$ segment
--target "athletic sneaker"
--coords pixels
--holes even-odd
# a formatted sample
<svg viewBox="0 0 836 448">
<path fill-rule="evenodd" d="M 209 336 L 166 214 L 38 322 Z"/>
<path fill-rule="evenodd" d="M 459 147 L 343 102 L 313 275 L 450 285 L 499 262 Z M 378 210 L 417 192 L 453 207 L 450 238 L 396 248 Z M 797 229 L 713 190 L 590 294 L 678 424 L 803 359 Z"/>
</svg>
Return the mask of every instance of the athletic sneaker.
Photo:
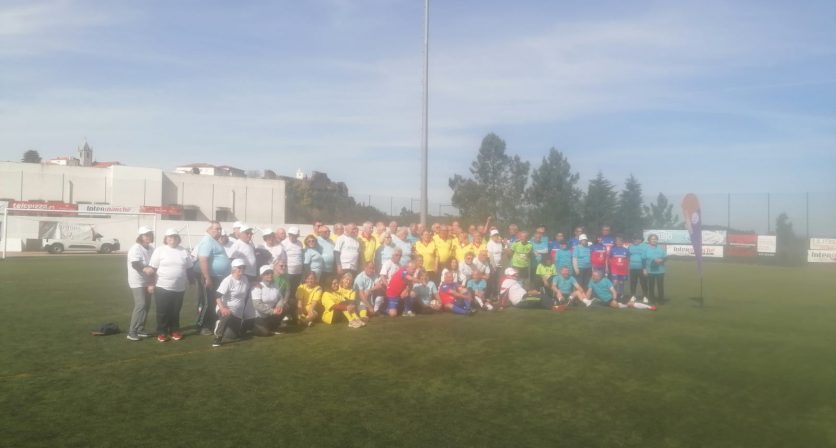
<svg viewBox="0 0 836 448">
<path fill-rule="evenodd" d="M 634 296 L 632 297 L 631 297 L 628 303 L 631 304 L 636 302 L 636 297 Z"/>
<path fill-rule="evenodd" d="M 652 311 L 656 311 L 657 309 L 658 308 L 654 305 L 648 308 L 648 310 Z"/>
<path fill-rule="evenodd" d="M 486 310 L 489 311 L 493 311 L 494 309 L 493 305 L 489 303 L 486 303 Z"/>
<path fill-rule="evenodd" d="M 405 317 L 413 317 L 416 315 L 411 311 L 407 311 L 403 313 L 404 318 Z"/>
<path fill-rule="evenodd" d="M 353 320 L 349 322 L 348 327 L 356 329 L 356 328 L 360 328 L 361 326 L 358 322 L 357 320 Z"/>
<path fill-rule="evenodd" d="M 156 337 L 157 341 L 163 343 L 169 341 L 169 337 L 165 334 L 161 334 L 163 333 L 159 334 L 158 333 L 157 339 Z"/>
<path fill-rule="evenodd" d="M 148 338 L 152 336 L 152 335 L 146 332 L 142 331 L 136 333 L 136 336 L 140 338 Z"/>
<path fill-rule="evenodd" d="M 222 343 L 221 339 L 217 338 L 216 338 L 213 340 L 212 347 L 220 347 Z"/>
<path fill-rule="evenodd" d="M 142 339 L 137 335 L 128 334 L 126 338 L 131 341 L 139 341 Z"/>
<path fill-rule="evenodd" d="M 644 304 L 648 304 L 649 302 L 649 301 L 647 297 L 643 297 L 642 301 Z"/>
<path fill-rule="evenodd" d="M 181 332 L 177 331 L 173 332 L 172 331 L 171 338 L 172 340 L 177 341 L 181 340 L 185 337 L 184 336 Z"/>
</svg>

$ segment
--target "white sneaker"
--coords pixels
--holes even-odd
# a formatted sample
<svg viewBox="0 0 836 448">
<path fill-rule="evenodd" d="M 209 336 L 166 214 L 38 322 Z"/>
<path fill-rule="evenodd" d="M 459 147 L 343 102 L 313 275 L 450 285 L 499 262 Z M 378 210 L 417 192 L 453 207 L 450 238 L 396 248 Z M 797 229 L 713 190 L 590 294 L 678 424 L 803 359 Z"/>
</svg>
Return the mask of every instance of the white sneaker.
<svg viewBox="0 0 836 448">
<path fill-rule="evenodd" d="M 637 299 L 636 298 L 634 295 L 633 297 L 631 297 L 628 303 L 631 304 L 635 303 Z"/>
<path fill-rule="evenodd" d="M 405 317 L 413 317 L 416 315 L 411 311 L 407 311 L 403 313 L 404 318 Z"/>
<path fill-rule="evenodd" d="M 360 327 L 357 323 L 357 321 L 355 320 L 353 320 L 349 322 L 348 327 L 351 328 L 355 328 L 355 329 Z"/>
<path fill-rule="evenodd" d="M 491 303 L 486 303 L 486 308 L 488 311 L 492 311 L 494 309 L 493 305 L 489 304 Z"/>
<path fill-rule="evenodd" d="M 642 301 L 644 304 L 648 304 L 649 302 L 650 301 L 646 298 L 648 297 L 643 297 Z"/>
</svg>

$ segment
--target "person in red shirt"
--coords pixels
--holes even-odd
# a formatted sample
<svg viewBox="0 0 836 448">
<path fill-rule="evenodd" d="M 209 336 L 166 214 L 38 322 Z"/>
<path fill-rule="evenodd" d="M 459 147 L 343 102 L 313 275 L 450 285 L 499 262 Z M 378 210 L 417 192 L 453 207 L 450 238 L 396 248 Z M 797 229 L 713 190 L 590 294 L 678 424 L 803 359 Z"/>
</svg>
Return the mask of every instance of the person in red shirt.
<svg viewBox="0 0 836 448">
<path fill-rule="evenodd" d="M 472 298 L 465 288 L 458 283 L 454 281 L 453 274 L 451 271 L 447 271 L 444 275 L 443 281 L 438 290 L 438 295 L 444 310 L 450 311 L 456 314 L 467 315 L 475 314 L 475 310 L 471 306 Z"/>
<path fill-rule="evenodd" d="M 396 317 L 402 300 L 403 300 L 403 315 L 409 317 L 415 316 L 412 310 L 412 301 L 410 295 L 410 287 L 413 280 L 413 274 L 415 271 L 415 265 L 414 261 L 410 261 L 406 266 L 398 268 L 396 272 L 390 277 L 385 293 L 387 300 L 387 312 L 390 317 Z"/>
<path fill-rule="evenodd" d="M 623 238 L 619 236 L 615 238 L 615 243 L 609 253 L 608 263 L 610 278 L 614 285 L 619 297 L 617 298 L 623 298 L 624 285 L 629 277 L 629 251 L 624 245 Z"/>
<path fill-rule="evenodd" d="M 600 271 L 606 274 L 607 272 L 607 261 L 608 249 L 601 241 L 601 237 L 599 237 L 596 243 L 591 245 L 590 250 L 590 260 L 593 271 Z"/>
</svg>

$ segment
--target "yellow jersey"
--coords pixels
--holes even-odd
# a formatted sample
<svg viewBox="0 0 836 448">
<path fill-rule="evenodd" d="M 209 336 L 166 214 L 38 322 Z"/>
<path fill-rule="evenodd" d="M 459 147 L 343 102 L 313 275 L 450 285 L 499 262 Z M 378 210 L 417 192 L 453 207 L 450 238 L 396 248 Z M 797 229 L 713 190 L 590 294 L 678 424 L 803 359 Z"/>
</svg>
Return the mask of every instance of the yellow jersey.
<svg viewBox="0 0 836 448">
<path fill-rule="evenodd" d="M 322 289 L 320 286 L 316 285 L 312 288 L 303 283 L 298 286 L 296 293 L 296 297 L 299 303 L 299 311 L 306 314 L 309 306 L 313 303 L 321 300 L 322 294 Z"/>
<path fill-rule="evenodd" d="M 378 246 L 378 242 L 373 235 L 368 240 L 361 234 L 358 238 L 361 244 L 361 252 L 363 260 L 363 266 L 361 266 L 361 270 L 368 262 L 374 262 L 375 260 L 376 251 Z"/>
<path fill-rule="evenodd" d="M 446 266 L 451 257 L 455 257 L 455 248 L 454 244 L 455 240 L 454 238 L 449 238 L 445 240 L 437 235 L 436 234 L 433 238 L 437 250 L 438 256 L 438 260 L 439 264 Z"/>
<path fill-rule="evenodd" d="M 426 244 L 423 241 L 419 241 L 414 244 L 414 253 L 423 257 L 423 270 L 430 272 L 437 272 L 438 268 L 438 252 L 434 240 Z"/>
</svg>

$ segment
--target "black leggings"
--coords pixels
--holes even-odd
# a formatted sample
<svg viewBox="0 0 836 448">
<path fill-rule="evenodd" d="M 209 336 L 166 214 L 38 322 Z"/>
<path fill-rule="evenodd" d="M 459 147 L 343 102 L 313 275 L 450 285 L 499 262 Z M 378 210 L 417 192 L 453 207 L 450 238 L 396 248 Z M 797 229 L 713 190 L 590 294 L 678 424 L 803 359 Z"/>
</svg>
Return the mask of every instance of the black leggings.
<svg viewBox="0 0 836 448">
<path fill-rule="evenodd" d="M 656 303 L 660 303 L 665 300 L 664 287 L 664 274 L 648 274 L 649 293 L 649 297 L 651 302 Z"/>
<path fill-rule="evenodd" d="M 637 287 L 637 283 L 640 283 L 642 291 L 642 295 L 646 297 L 648 294 L 648 290 L 647 279 L 643 272 L 643 269 L 630 269 L 630 286 L 631 296 L 634 297 L 636 296 Z"/>
<path fill-rule="evenodd" d="M 156 286 L 155 293 L 155 301 L 157 328 L 158 334 L 169 334 L 180 329 L 180 321 L 179 319 L 185 291 L 170 291 Z"/>
<path fill-rule="evenodd" d="M 579 273 L 577 277 L 577 281 L 585 291 L 588 287 L 592 272 L 592 268 L 579 268 Z"/>
</svg>

